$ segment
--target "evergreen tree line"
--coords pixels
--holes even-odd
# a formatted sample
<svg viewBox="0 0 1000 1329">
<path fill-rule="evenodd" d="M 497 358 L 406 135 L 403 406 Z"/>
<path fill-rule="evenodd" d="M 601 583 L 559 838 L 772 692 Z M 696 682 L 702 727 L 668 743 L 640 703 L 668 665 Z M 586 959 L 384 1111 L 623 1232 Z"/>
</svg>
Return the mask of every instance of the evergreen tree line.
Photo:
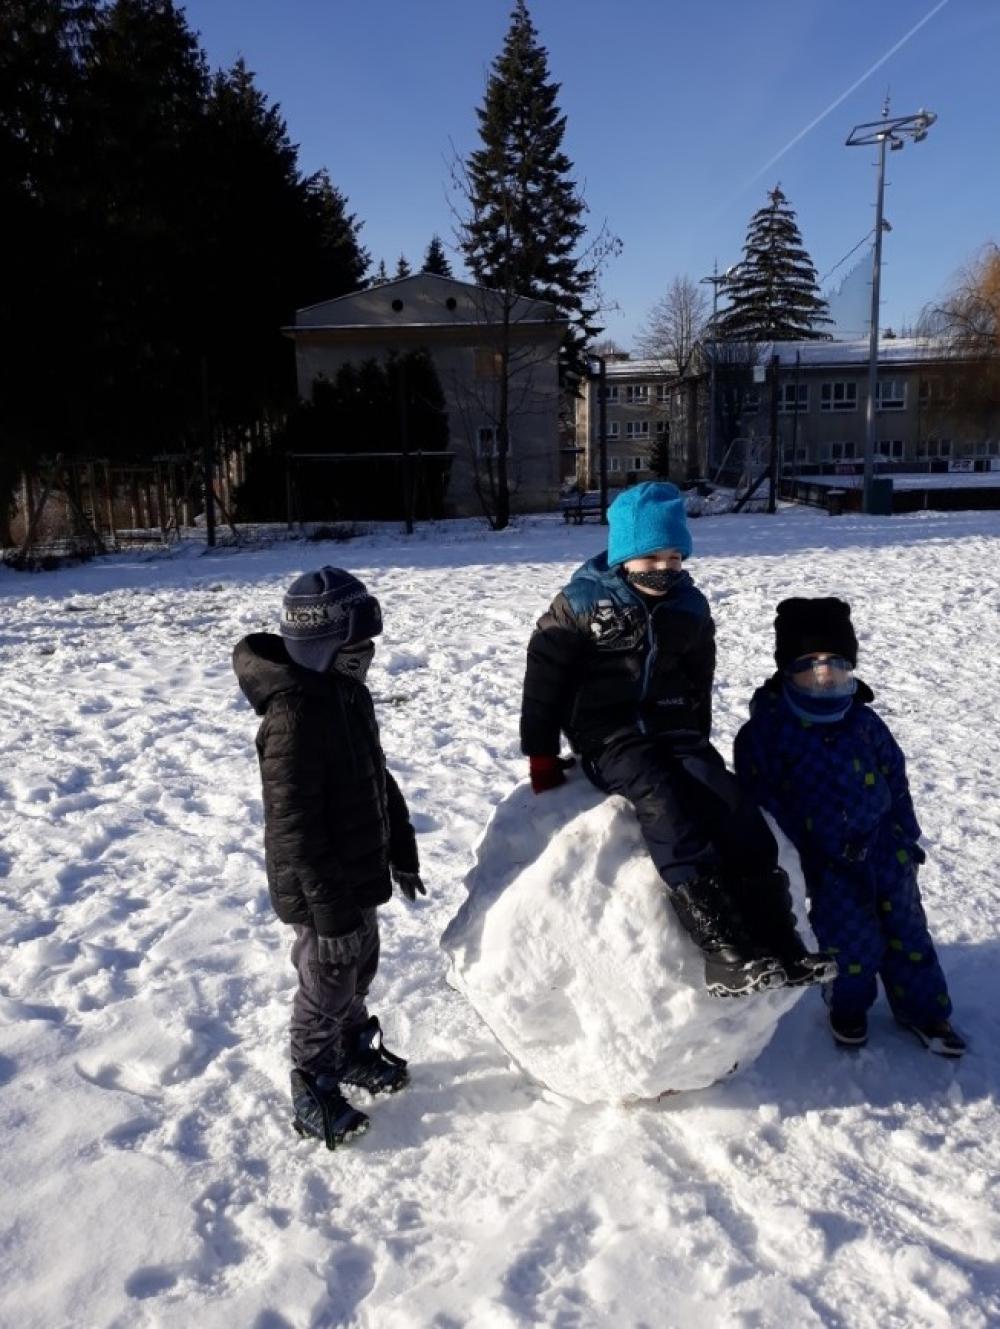
<svg viewBox="0 0 1000 1329">
<path fill-rule="evenodd" d="M 360 225 L 327 173 L 303 174 L 281 113 L 261 92 L 243 61 L 212 74 L 194 33 L 173 0 L 0 0 L 0 202 L 7 240 L 7 265 L 0 301 L 4 356 L 0 366 L 0 503 L 7 503 L 21 470 L 55 454 L 136 460 L 196 448 L 207 419 L 217 439 L 259 434 L 295 400 L 293 344 L 279 332 L 299 307 L 363 286 L 369 259 L 358 238 Z"/>
</svg>

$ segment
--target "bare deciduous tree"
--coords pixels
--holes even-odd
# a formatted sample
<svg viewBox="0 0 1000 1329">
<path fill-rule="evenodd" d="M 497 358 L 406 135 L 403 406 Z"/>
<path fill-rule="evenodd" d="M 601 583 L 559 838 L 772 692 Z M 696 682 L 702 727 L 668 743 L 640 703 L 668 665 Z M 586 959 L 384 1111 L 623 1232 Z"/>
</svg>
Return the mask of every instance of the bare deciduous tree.
<svg viewBox="0 0 1000 1329">
<path fill-rule="evenodd" d="M 636 341 L 637 348 L 643 357 L 659 361 L 664 368 L 682 378 L 689 372 L 697 345 L 705 329 L 708 319 L 708 297 L 697 282 L 687 275 L 674 278 L 664 295 L 654 304 Z"/>
<path fill-rule="evenodd" d="M 955 427 L 986 441 L 1000 428 L 1000 246 L 992 242 L 960 272 L 951 291 L 940 304 L 928 306 L 921 315 L 918 334 L 937 345 L 950 362 L 935 375 L 929 374 L 925 397 L 930 421 L 935 428 Z"/>
</svg>

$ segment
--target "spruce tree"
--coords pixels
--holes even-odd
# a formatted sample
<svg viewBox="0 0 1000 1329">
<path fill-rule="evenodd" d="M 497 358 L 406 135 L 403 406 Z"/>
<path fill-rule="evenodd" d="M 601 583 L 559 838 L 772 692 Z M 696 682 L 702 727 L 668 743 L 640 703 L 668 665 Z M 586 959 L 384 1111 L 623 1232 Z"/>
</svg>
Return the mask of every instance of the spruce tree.
<svg viewBox="0 0 1000 1329">
<path fill-rule="evenodd" d="M 820 326 L 831 322 L 826 303 L 819 294 L 816 270 L 803 244 L 795 215 L 779 185 L 769 192 L 770 204 L 756 212 L 749 223 L 742 260 L 724 289 L 730 306 L 719 314 L 714 336 L 720 341 L 829 340 L 831 335 Z"/>
<path fill-rule="evenodd" d="M 333 185 L 326 170 L 322 169 L 304 181 L 304 212 L 301 223 L 306 233 L 296 277 L 295 306 L 300 307 L 345 294 L 363 287 L 371 256 L 358 240 L 362 224 L 348 209 L 347 197 Z"/>
<path fill-rule="evenodd" d="M 79 96 L 81 55 L 90 37 L 95 15 L 91 0 L 0 0 L 0 206 L 7 259 L 0 289 L 0 435 L 0 543 L 6 543 L 10 500 L 22 467 L 32 468 L 40 455 L 70 450 L 79 425 L 79 392 L 88 380 L 80 365 L 80 339 L 88 340 L 92 331 L 86 318 L 77 318 L 76 284 L 80 273 L 80 199 L 73 182 L 80 165 L 68 142 Z M 58 310 L 69 355 L 48 354 L 54 309 Z"/>
<path fill-rule="evenodd" d="M 424 258 L 421 270 L 423 272 L 446 277 L 452 277 L 453 273 L 440 239 L 435 233 L 429 243 Z"/>
<path fill-rule="evenodd" d="M 404 254 L 401 253 L 398 258 L 394 277 L 396 280 L 407 277 L 411 274 L 412 270 Z"/>
<path fill-rule="evenodd" d="M 371 281 L 371 285 L 374 286 L 385 284 L 390 280 L 384 259 L 380 259 L 377 269 Z"/>
<path fill-rule="evenodd" d="M 177 450 L 178 438 L 197 429 L 201 416 L 201 374 L 190 348 L 211 312 L 202 298 L 200 252 L 205 241 L 199 211 L 205 192 L 201 150 L 210 80 L 205 58 L 182 12 L 171 0 L 118 0 L 101 10 L 83 61 L 84 91 L 73 131 L 81 165 L 73 182 L 83 204 L 79 311 L 93 321 L 89 337 L 75 347 L 90 378 L 89 418 L 81 418 L 79 433 L 113 454 L 134 456 L 140 448 L 151 452 Z"/>
<path fill-rule="evenodd" d="M 469 210 L 460 242 L 470 270 L 480 285 L 549 302 L 571 323 L 561 356 L 561 379 L 580 377 L 584 371 L 583 347 L 597 329 L 590 323 L 595 311 L 588 303 L 594 289 L 595 270 L 574 254 L 584 233 L 584 203 L 571 177 L 572 163 L 561 147 L 567 122 L 556 104 L 560 85 L 550 80 L 547 50 L 541 45 L 524 0 L 516 0 L 502 51 L 493 63 L 482 107 L 477 110 L 482 146 L 468 156 L 462 184 Z"/>
</svg>

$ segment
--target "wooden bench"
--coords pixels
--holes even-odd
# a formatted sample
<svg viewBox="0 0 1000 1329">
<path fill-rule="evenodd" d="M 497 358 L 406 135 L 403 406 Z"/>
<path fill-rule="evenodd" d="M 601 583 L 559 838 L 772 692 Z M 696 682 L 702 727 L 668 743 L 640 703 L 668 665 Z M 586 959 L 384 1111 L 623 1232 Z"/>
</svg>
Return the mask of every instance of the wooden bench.
<svg viewBox="0 0 1000 1329">
<path fill-rule="evenodd" d="M 600 491 L 594 491 L 579 492 L 562 496 L 559 501 L 560 510 L 566 523 L 581 524 L 588 516 L 599 520 L 601 515 L 601 498 Z"/>
</svg>

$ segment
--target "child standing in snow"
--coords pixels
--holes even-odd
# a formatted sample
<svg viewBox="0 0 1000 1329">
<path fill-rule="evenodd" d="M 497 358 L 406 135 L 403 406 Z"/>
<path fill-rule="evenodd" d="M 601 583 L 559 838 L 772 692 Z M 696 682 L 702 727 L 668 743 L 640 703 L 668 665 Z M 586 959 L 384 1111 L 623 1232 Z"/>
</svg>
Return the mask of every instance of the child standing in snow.
<svg viewBox="0 0 1000 1329">
<path fill-rule="evenodd" d="M 880 975 L 896 1020 L 935 1053 L 960 1057 L 967 1046 L 949 1022 L 951 1002 L 922 909 L 916 869 L 925 858 L 906 776 L 904 757 L 887 726 L 871 708 L 872 690 L 854 676 L 858 646 L 847 603 L 835 598 L 791 598 L 779 603 L 775 623 L 777 673 L 753 695 L 749 720 L 735 739 L 735 766 L 744 788 L 773 816 L 799 852 L 810 902 L 810 919 L 821 946 L 837 958 L 839 973 L 827 991 L 830 1030 L 837 1044 L 860 1048 L 867 1040 L 867 1013 L 875 1000 Z"/>
<path fill-rule="evenodd" d="M 292 961 L 299 975 L 291 1022 L 291 1087 L 297 1132 L 324 1140 L 329 1149 L 368 1128 L 368 1118 L 343 1097 L 341 1085 L 358 1086 L 372 1093 L 393 1092 L 407 1084 L 406 1062 L 383 1047 L 378 1018 L 368 1015 L 366 997 L 378 965 L 379 941 L 376 907 L 391 898 L 390 875 L 410 903 L 423 891 L 415 838 L 403 796 L 385 765 L 373 703 L 364 681 L 382 625 L 379 603 L 358 579 L 341 569 L 325 567 L 295 579 L 284 598 L 280 634 L 254 633 L 237 643 L 232 661 L 241 688 L 262 719 L 256 740 L 262 782 L 267 877 L 272 904 L 280 920 L 295 927 Z"/>
<path fill-rule="evenodd" d="M 768 826 L 710 742 L 711 694 L 715 663 L 714 625 L 707 602 L 681 564 L 693 550 L 682 495 L 673 484 L 649 482 L 624 490 L 609 508 L 609 549 L 581 566 L 539 622 L 529 644 L 521 716 L 522 749 L 529 759 L 532 788 L 537 794 L 560 785 L 569 762 L 559 756 L 561 731 L 581 758 L 585 775 L 603 792 L 621 794 L 634 805 L 648 850 L 668 889 L 668 900 L 705 958 L 706 984 L 714 994 L 728 996 L 783 984 L 822 981 L 834 971 L 829 961 L 806 951 L 797 932 L 787 879 L 777 865 L 777 847 Z"/>
</svg>

